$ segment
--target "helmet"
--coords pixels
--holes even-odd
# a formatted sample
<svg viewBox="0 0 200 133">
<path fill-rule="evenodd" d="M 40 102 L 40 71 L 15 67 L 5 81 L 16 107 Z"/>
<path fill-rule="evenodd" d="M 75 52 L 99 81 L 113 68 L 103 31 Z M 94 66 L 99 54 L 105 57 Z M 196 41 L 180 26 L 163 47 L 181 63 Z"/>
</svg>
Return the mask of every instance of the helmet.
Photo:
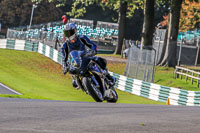
<svg viewBox="0 0 200 133">
<path fill-rule="evenodd" d="M 74 36 L 75 38 L 76 34 L 76 30 L 77 32 L 76 25 L 73 23 L 69 23 L 65 25 L 63 30 L 64 36 L 68 38 L 70 40 L 72 40 Z"/>
</svg>

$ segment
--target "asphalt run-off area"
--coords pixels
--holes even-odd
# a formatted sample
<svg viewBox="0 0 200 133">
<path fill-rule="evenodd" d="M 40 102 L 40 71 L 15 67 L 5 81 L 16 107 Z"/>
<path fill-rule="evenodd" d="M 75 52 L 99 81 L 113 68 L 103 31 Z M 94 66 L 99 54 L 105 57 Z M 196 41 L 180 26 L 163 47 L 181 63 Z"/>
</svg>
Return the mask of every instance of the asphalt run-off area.
<svg viewBox="0 0 200 133">
<path fill-rule="evenodd" d="M 0 132 L 3 133 L 112 133 L 159 133 L 198 133 L 200 128 L 200 114 L 199 107 L 179 106 L 155 105 L 142 105 L 132 104 L 106 103 L 84 102 L 57 101 L 39 100 L 24 99 L 8 98 L 0 98 L 0 115 Z"/>
</svg>

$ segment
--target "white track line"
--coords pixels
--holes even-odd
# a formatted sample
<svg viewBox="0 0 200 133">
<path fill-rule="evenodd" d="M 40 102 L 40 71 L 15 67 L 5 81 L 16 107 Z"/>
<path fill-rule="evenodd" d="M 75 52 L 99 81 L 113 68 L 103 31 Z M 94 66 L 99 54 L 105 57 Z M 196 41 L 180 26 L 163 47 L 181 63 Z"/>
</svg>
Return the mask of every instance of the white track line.
<svg viewBox="0 0 200 133">
<path fill-rule="evenodd" d="M 12 92 L 18 94 L 18 95 L 22 95 L 22 94 L 8 87 L 1 83 L 0 84 L 0 85 Z"/>
</svg>

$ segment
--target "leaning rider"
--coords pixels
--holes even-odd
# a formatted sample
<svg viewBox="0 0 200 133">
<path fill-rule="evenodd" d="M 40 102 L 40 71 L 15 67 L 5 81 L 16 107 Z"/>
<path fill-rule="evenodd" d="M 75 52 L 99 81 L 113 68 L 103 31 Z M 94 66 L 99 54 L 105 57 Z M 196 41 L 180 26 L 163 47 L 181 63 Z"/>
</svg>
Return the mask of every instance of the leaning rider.
<svg viewBox="0 0 200 133">
<path fill-rule="evenodd" d="M 77 35 L 77 29 L 75 24 L 73 23 L 67 23 L 64 27 L 63 31 L 64 35 L 66 38 L 66 40 L 61 49 L 63 59 L 62 63 L 63 69 L 63 74 L 66 74 L 69 70 L 67 62 L 68 58 L 68 54 L 72 51 L 75 50 L 86 51 L 86 50 L 85 46 L 89 47 L 92 50 L 93 56 L 97 53 L 97 48 L 96 44 L 93 43 L 87 36 L 83 35 Z M 105 65 L 100 65 L 104 70 L 106 74 L 105 74 L 108 79 L 112 85 L 115 83 L 115 78 L 112 77 L 108 72 L 106 68 L 106 61 L 102 58 L 100 58 L 96 57 L 95 60 L 96 60 L 98 64 L 103 64 Z M 76 81 L 76 79 L 77 78 L 73 77 L 73 81 L 72 83 L 73 87 L 79 89 L 79 87 Z M 87 63 L 86 65 L 83 61 L 84 64 L 81 64 L 86 67 L 87 67 Z"/>
</svg>

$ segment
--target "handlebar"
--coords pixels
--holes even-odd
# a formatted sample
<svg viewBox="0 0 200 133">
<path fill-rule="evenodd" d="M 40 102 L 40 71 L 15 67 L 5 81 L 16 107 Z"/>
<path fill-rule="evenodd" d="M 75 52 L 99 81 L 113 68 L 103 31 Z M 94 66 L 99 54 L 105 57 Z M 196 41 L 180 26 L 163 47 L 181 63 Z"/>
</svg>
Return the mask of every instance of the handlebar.
<svg viewBox="0 0 200 133">
<path fill-rule="evenodd" d="M 97 54 L 97 52 L 93 50 L 87 50 L 86 54 L 85 55 L 89 57 L 93 56 Z"/>
</svg>

